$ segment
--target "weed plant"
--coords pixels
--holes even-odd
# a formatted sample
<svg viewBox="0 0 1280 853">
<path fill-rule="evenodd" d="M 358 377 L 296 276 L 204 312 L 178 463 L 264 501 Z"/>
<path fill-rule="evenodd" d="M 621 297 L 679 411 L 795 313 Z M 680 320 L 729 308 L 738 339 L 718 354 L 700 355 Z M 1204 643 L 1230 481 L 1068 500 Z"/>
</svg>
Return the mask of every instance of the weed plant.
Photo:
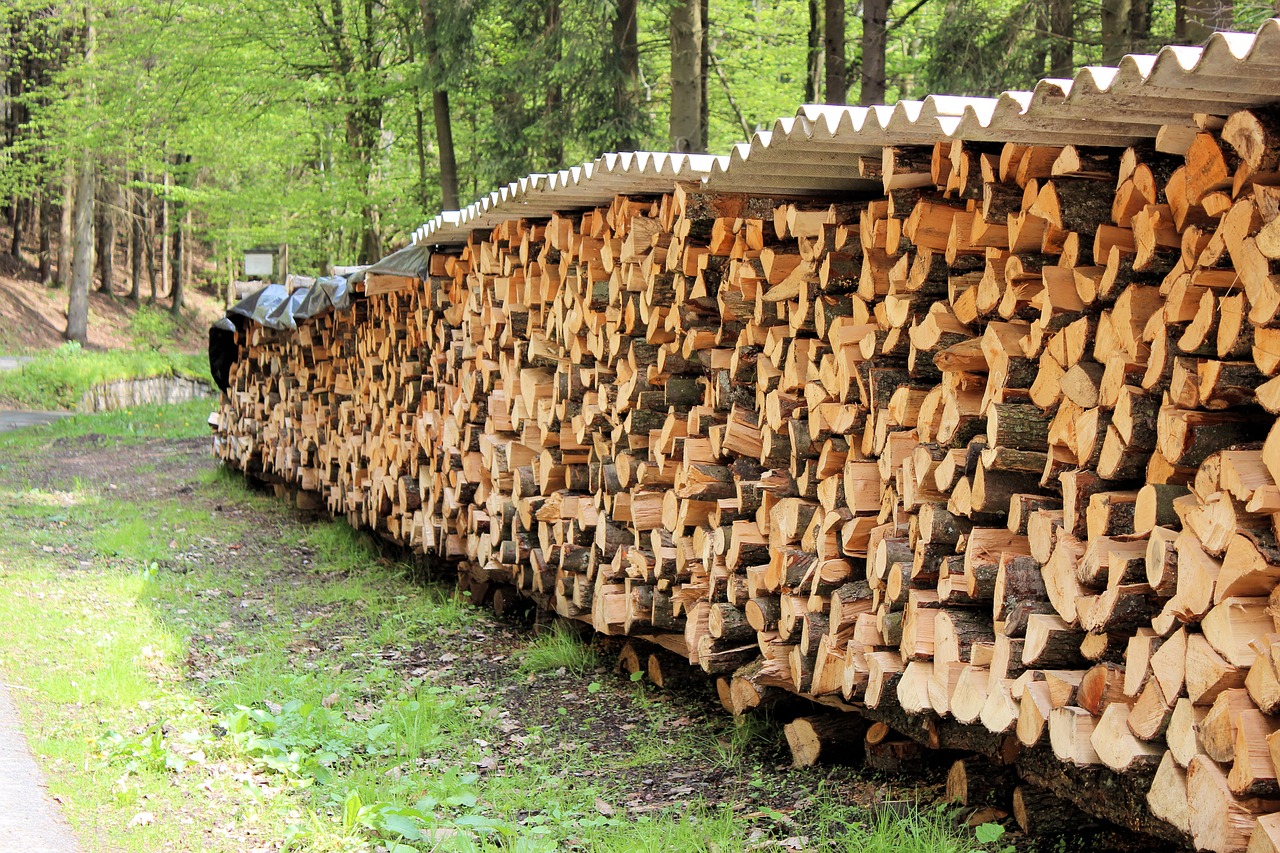
<svg viewBox="0 0 1280 853">
<path fill-rule="evenodd" d="M 521 672 L 528 674 L 563 671 L 580 677 L 599 666 L 599 659 L 595 650 L 581 639 L 570 627 L 561 622 L 557 622 L 540 634 L 525 650 L 520 665 Z"/>
</svg>

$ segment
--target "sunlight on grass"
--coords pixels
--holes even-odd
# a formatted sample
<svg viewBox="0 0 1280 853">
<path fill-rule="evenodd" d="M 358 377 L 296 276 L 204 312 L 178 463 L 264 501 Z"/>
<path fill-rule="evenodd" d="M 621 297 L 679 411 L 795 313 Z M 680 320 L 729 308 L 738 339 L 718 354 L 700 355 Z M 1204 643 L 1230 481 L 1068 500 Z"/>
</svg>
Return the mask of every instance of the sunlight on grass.
<svg viewBox="0 0 1280 853">
<path fill-rule="evenodd" d="M 75 408 L 83 395 L 95 385 L 118 380 L 178 375 L 211 381 L 207 357 L 203 354 L 187 355 L 153 349 L 96 351 L 85 350 L 72 341 L 54 349 L 37 352 L 30 361 L 13 370 L 0 371 L 0 400 L 7 400 L 19 407 L 39 410 Z"/>
<path fill-rule="evenodd" d="M 206 420 L 215 405 L 212 400 L 197 400 L 173 405 L 142 406 L 123 411 L 95 414 L 79 414 L 59 419 L 50 425 L 0 432 L 0 450 L 11 453 L 22 450 L 28 451 L 44 447 L 58 440 L 92 437 L 94 441 L 125 445 L 142 440 L 208 437 L 209 430 Z"/>
</svg>

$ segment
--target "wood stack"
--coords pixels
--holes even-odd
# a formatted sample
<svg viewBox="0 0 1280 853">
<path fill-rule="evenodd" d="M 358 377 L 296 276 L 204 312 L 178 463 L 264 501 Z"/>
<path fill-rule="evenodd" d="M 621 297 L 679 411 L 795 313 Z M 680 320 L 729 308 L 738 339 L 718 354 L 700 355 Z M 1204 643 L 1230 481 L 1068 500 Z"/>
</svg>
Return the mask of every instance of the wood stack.
<svg viewBox="0 0 1280 853">
<path fill-rule="evenodd" d="M 963 747 L 1014 768 L 1024 779 L 1021 814 L 1034 814 L 1047 790 L 1100 817 L 1218 851 L 1280 849 L 1280 629 L 1278 623 L 1280 460 L 1280 202 L 1280 120 L 1245 111 L 1187 138 L 1185 153 L 959 142 L 887 150 L 859 167 L 885 181 L 881 198 L 814 201 L 704 192 L 698 185 L 541 221 L 509 221 L 432 260 L 428 281 L 371 278 L 353 311 L 314 319 L 290 334 L 248 327 L 218 421 L 219 454 L 247 472 L 319 495 L 330 510 L 402 544 L 452 560 L 474 594 L 501 587 L 605 633 L 648 638 L 719 677 L 724 705 L 739 714 L 788 691 L 861 712 L 928 746 Z M 822 731 L 848 728 L 811 726 L 805 743 L 817 755 Z"/>
</svg>

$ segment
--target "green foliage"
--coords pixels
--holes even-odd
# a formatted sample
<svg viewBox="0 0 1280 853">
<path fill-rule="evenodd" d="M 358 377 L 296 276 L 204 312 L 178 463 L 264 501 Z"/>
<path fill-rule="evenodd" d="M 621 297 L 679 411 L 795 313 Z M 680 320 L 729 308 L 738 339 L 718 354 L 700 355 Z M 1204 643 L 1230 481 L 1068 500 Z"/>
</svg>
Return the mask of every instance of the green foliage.
<svg viewBox="0 0 1280 853">
<path fill-rule="evenodd" d="M 0 399 L 19 408 L 40 410 L 73 409 L 93 386 L 117 380 L 179 375 L 202 379 L 212 384 L 207 358 L 203 354 L 191 355 L 164 352 L 153 349 L 136 351 L 114 350 L 101 352 L 82 349 L 78 343 L 68 342 L 59 347 L 35 354 L 30 361 L 14 370 L 0 371 Z"/>
<path fill-rule="evenodd" d="M 581 677 L 598 666 L 599 660 L 595 650 L 581 639 L 572 629 L 557 621 L 550 629 L 544 632 L 526 649 L 521 662 L 521 671 L 527 673 L 555 672 L 562 669 L 575 676 Z"/>
<path fill-rule="evenodd" d="M 979 843 L 986 845 L 996 843 L 1002 838 L 1005 833 L 1004 827 L 997 823 L 985 823 L 975 828 L 975 837 Z"/>
<path fill-rule="evenodd" d="M 109 731 L 97 739 L 97 747 L 105 764 L 122 764 L 126 773 L 135 774 L 146 772 L 166 772 L 181 773 L 189 763 L 185 757 L 171 749 L 166 739 L 163 723 L 154 723 L 139 735 L 130 737 L 114 731 Z"/>
<path fill-rule="evenodd" d="M 197 236 L 234 255 L 249 245 L 289 243 L 292 268 L 311 272 L 402 241 L 441 206 L 432 95 L 438 86 L 449 94 L 463 204 L 526 174 L 571 166 L 610 150 L 668 148 L 670 1 L 638 4 L 638 77 L 626 79 L 612 29 L 618 4 L 583 0 L 426 0 L 336 0 L 316 5 L 243 0 L 175 7 L 164 0 L 100 0 L 82 5 L 13 0 L 0 14 L 12 44 L 0 46 L 29 65 L 26 84 L 9 95 L 17 107 L 14 137 L 0 141 L 0 198 L 34 198 L 39 190 L 59 197 L 66 166 L 91 151 L 108 177 L 194 210 Z M 985 95 L 1029 87 L 1048 72 L 1045 3 L 1028 0 L 904 0 L 889 8 L 886 79 L 888 98 L 920 98 L 931 93 Z M 707 26 L 709 147 L 714 154 L 794 113 L 806 91 L 809 8 L 804 0 L 713 0 Z M 1071 47 L 1075 66 L 1102 60 L 1099 4 L 1076 3 Z M 1174 40 L 1174 0 L 1150 0 L 1151 31 L 1126 47 L 1142 52 Z M 861 23 L 852 5 L 847 24 L 848 93 L 827 93 L 829 100 L 858 100 Z M 1234 5 L 1235 27 L 1251 30 L 1273 12 L 1264 0 L 1241 0 Z M 96 27 L 93 55 L 84 57 L 86 10 Z"/>
</svg>

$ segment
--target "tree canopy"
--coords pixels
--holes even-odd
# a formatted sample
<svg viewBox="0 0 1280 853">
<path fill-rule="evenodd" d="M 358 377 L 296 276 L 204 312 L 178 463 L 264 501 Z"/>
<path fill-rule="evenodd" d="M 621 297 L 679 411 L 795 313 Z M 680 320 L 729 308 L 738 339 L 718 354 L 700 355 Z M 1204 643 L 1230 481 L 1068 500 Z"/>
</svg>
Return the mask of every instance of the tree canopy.
<svg viewBox="0 0 1280 853">
<path fill-rule="evenodd" d="M 575 164 L 609 150 L 669 149 L 674 132 L 673 92 L 699 91 L 695 128 L 680 136 L 691 149 L 719 153 L 810 99 L 843 104 L 882 91 L 887 101 L 941 93 L 982 95 L 1031 86 L 1038 78 L 1175 41 L 1199 41 L 1214 28 L 1253 29 L 1273 10 L 1261 0 L 925 0 L 700 0 L 302 0 L 10 0 L 0 12 L 0 196 L 19 235 L 54 229 L 56 212 L 69 206 L 87 163 L 93 167 L 100 210 L 134 224 L 135 259 L 182 250 L 184 234 L 222 258 L 253 245 L 288 246 L 292 266 L 303 269 L 374 260 L 455 198 L 462 204 L 524 174 Z M 697 19 L 697 61 L 676 62 L 678 22 Z M 158 217 L 158 228 L 135 225 Z"/>
</svg>

